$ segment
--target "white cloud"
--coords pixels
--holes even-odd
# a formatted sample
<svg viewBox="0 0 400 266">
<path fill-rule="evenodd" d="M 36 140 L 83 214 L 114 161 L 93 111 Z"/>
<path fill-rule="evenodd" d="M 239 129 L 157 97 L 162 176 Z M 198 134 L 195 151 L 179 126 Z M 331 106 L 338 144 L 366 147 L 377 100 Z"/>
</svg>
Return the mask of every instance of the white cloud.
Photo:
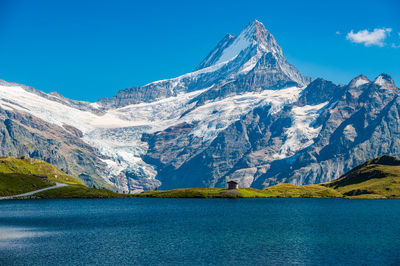
<svg viewBox="0 0 400 266">
<path fill-rule="evenodd" d="M 346 39 L 350 40 L 351 42 L 364 44 L 366 46 L 370 46 L 375 45 L 381 47 L 385 45 L 384 41 L 390 33 L 393 30 L 390 28 L 384 28 L 380 29 L 374 29 L 374 30 L 370 32 L 367 30 L 362 30 L 357 32 L 353 32 L 353 30 L 352 30 L 347 34 Z"/>
<path fill-rule="evenodd" d="M 336 34 L 339 35 L 342 33 L 340 31 L 336 31 Z"/>
</svg>

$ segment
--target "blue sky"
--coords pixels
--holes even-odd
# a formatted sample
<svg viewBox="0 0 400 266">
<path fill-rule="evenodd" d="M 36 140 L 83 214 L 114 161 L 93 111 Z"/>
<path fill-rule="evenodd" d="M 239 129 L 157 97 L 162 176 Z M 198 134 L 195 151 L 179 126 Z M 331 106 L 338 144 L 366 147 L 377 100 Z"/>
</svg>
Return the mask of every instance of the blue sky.
<svg viewBox="0 0 400 266">
<path fill-rule="evenodd" d="M 400 87 L 400 48 L 394 48 L 400 45 L 400 2 L 393 0 L 369 1 L 283 1 L 215 1 L 204 0 L 200 1 L 132 1 L 70 0 L 66 1 L 42 0 L 0 0 L 0 78 L 29 85 L 46 92 L 57 91 L 69 98 L 94 101 L 103 97 L 111 97 L 120 89 L 142 85 L 156 80 L 175 77 L 193 70 L 227 32 L 236 35 L 253 19 L 260 20 L 276 38 L 288 60 L 304 74 L 314 77 L 321 77 L 339 83 L 346 83 L 361 72 L 372 79 L 382 72 L 389 73 Z"/>
</svg>

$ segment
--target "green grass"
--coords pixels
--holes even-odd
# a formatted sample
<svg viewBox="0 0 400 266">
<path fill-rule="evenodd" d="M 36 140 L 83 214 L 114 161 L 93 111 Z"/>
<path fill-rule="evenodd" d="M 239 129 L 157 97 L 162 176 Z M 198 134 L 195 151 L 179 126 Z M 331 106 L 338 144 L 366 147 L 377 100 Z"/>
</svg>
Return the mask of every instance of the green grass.
<svg viewBox="0 0 400 266">
<path fill-rule="evenodd" d="M 297 186 L 290 184 L 280 184 L 260 190 L 249 188 L 241 188 L 237 190 L 232 190 L 213 188 L 197 188 L 177 189 L 166 191 L 146 191 L 137 196 L 144 197 L 187 198 L 233 198 L 266 197 L 301 198 L 338 198 L 371 199 L 394 198 L 400 198 L 400 160 L 392 156 L 380 156 L 364 163 L 356 167 L 338 179 L 331 182 L 317 185 L 309 185 Z"/>
<path fill-rule="evenodd" d="M 217 188 L 192 188 L 176 189 L 165 191 L 146 191 L 136 196 L 140 197 L 176 198 L 257 198 L 280 197 L 321 197 L 325 198 L 332 197 L 341 197 L 341 194 L 332 189 L 316 185 L 298 186 L 287 184 L 280 184 L 275 186 L 260 190 L 252 188 L 240 188 L 236 190 L 232 190 Z"/>
<path fill-rule="evenodd" d="M 345 196 L 351 198 L 376 198 L 377 195 L 382 198 L 400 198 L 400 166 L 391 166 L 374 164 L 370 164 L 358 169 L 354 172 L 350 173 L 339 179 L 330 183 L 323 185 L 332 188 L 341 193 Z"/>
<path fill-rule="evenodd" d="M 83 185 L 83 182 L 78 179 L 71 176 L 63 172 L 53 165 L 41 160 L 32 158 L 22 159 L 10 157 L 5 158 L 0 158 L 0 173 L 16 173 L 28 175 L 40 174 L 41 175 L 47 175 L 49 180 L 59 182 L 70 184 L 79 184 Z"/>
<path fill-rule="evenodd" d="M 338 179 L 331 182 L 317 185 L 296 186 L 291 184 L 280 184 L 260 190 L 252 188 L 240 188 L 236 190 L 231 190 L 219 188 L 187 188 L 164 191 L 159 190 L 145 191 L 141 194 L 131 195 L 121 194 L 105 189 L 95 189 L 87 187 L 78 179 L 66 174 L 54 166 L 38 159 L 18 159 L 10 157 L 0 159 L 0 196 L 7 196 L 20 194 L 55 185 L 50 181 L 55 181 L 70 184 L 65 187 L 44 191 L 33 195 L 32 198 L 101 198 L 132 197 L 185 198 L 264 198 L 271 197 L 294 198 L 340 198 L 367 199 L 400 198 L 400 160 L 391 156 L 382 156 L 366 162 L 356 167 Z M 48 175 L 49 182 L 33 175 Z"/>
<path fill-rule="evenodd" d="M 32 191 L 52 186 L 54 186 L 53 182 L 46 181 L 40 178 L 35 176 L 16 173 L 0 173 L 0 196 L 9 196 L 21 194 Z"/>
<path fill-rule="evenodd" d="M 318 185 L 308 185 L 298 186 L 291 184 L 280 184 L 266 188 L 262 190 L 271 194 L 275 197 L 296 198 L 329 198 L 342 197 L 341 193 L 331 188 Z"/>
<path fill-rule="evenodd" d="M 329 183 L 323 184 L 321 185 L 332 188 L 341 193 L 347 198 L 400 198 L 400 160 L 392 156 L 384 155 L 368 161 L 354 168 L 340 178 Z"/>
<path fill-rule="evenodd" d="M 105 189 L 95 189 L 91 188 L 81 185 L 74 184 L 70 185 L 64 187 L 48 190 L 34 194 L 31 198 L 107 198 L 128 197 L 132 195 L 121 194 Z"/>
<path fill-rule="evenodd" d="M 146 197 L 169 198 L 239 198 L 262 197 L 266 197 L 268 194 L 260 190 L 249 188 L 241 188 L 237 190 L 232 190 L 217 188 L 185 188 L 181 189 L 176 189 L 164 191 L 160 190 L 145 191 L 140 194 L 134 196 L 141 197 Z"/>
<path fill-rule="evenodd" d="M 54 181 L 68 184 L 68 186 L 49 190 L 34 194 L 29 197 L 36 198 L 102 198 L 121 197 L 126 195 L 116 193 L 106 189 L 93 189 L 88 187 L 81 181 L 63 172 L 56 167 L 48 163 L 38 159 L 28 158 L 24 159 L 9 157 L 4 158 L 0 158 L 0 196 L 9 196 L 16 195 L 44 188 L 54 186 Z M 46 175 L 49 179 L 47 180 L 34 175 Z"/>
</svg>

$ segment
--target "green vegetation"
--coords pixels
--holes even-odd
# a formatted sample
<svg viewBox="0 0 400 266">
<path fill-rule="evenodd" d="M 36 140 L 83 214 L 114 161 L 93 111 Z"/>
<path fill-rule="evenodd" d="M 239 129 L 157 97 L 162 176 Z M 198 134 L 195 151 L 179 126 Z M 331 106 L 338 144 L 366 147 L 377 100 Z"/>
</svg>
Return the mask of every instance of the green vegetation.
<svg viewBox="0 0 400 266">
<path fill-rule="evenodd" d="M 241 188 L 237 190 L 232 190 L 212 188 L 197 188 L 177 189 L 166 191 L 146 191 L 136 196 L 143 197 L 187 198 L 238 198 L 261 197 L 308 198 L 342 198 L 367 199 L 400 198 L 400 160 L 395 157 L 386 155 L 368 161 L 356 167 L 338 179 L 331 182 L 317 185 L 311 185 L 297 186 L 290 184 L 280 184 L 260 190 L 249 188 Z"/>
<path fill-rule="evenodd" d="M 108 198 L 127 197 L 131 195 L 121 194 L 105 189 L 96 189 L 87 187 L 82 185 L 78 185 L 74 184 L 75 185 L 71 185 L 59 188 L 48 190 L 34 194 L 31 198 Z"/>
<path fill-rule="evenodd" d="M 4 173 L 0 173 L 0 196 L 9 196 L 21 194 L 32 191 L 52 186 L 54 186 L 54 183 L 47 181 L 42 178 L 35 176 L 16 173 L 10 173 L 8 174 Z"/>
<path fill-rule="evenodd" d="M 139 197 L 148 197 L 171 198 L 255 198 L 278 197 L 316 197 L 320 198 L 337 197 L 341 197 L 341 194 L 334 190 L 333 189 L 317 185 L 297 186 L 289 184 L 280 184 L 275 186 L 260 190 L 252 188 L 240 188 L 236 190 L 232 190 L 217 188 L 193 188 L 177 189 L 166 191 L 146 191 L 136 196 Z"/>
<path fill-rule="evenodd" d="M 332 188 L 341 193 L 347 198 L 400 198 L 400 160 L 395 157 L 386 155 L 367 161 L 367 162 L 356 167 L 344 175 L 340 178 L 329 183 L 323 184 L 326 187 Z"/>
<path fill-rule="evenodd" d="M 176 189 L 165 191 L 157 190 L 149 191 L 145 191 L 140 194 L 134 196 L 141 197 L 147 197 L 170 198 L 244 198 L 265 197 L 269 195 L 263 191 L 251 188 L 241 188 L 237 190 L 232 190 L 217 188 L 185 188 L 183 189 Z"/>
<path fill-rule="evenodd" d="M 310 185 L 298 186 L 290 184 L 279 184 L 274 186 L 265 188 L 263 191 L 270 193 L 277 197 L 294 198 L 292 197 L 311 198 L 327 198 L 342 197 L 342 194 L 335 190 L 331 188 L 318 185 Z"/>
<path fill-rule="evenodd" d="M 54 166 L 43 161 L 29 158 L 19 159 L 9 157 L 0 159 L 0 196 L 7 196 L 20 194 L 48 187 L 53 186 L 55 181 L 69 184 L 67 186 L 44 191 L 34 194 L 29 198 L 99 198 L 132 197 L 185 198 L 264 198 L 269 197 L 300 198 L 342 198 L 365 199 L 400 198 L 400 160 L 392 156 L 382 156 L 366 162 L 356 167 L 338 179 L 331 182 L 317 185 L 310 185 L 298 186 L 290 184 L 280 184 L 260 190 L 252 188 L 240 188 L 236 190 L 231 190 L 219 188 L 192 188 L 176 189 L 165 191 L 158 190 L 150 191 L 145 191 L 140 194 L 132 195 L 121 194 L 105 189 L 96 189 L 87 187 L 79 180 L 63 172 Z"/>
<path fill-rule="evenodd" d="M 46 175 L 49 180 L 59 182 L 70 184 L 79 184 L 84 185 L 84 183 L 78 179 L 71 176 L 63 172 L 53 165 L 41 160 L 32 158 L 20 158 L 7 157 L 3 158 L 0 158 L 0 173 L 16 173 L 28 175 Z"/>
<path fill-rule="evenodd" d="M 106 189 L 96 189 L 87 187 L 82 181 L 63 172 L 56 167 L 48 163 L 38 159 L 28 158 L 22 158 L 4 157 L 0 159 L 0 196 L 11 196 L 37 190 L 48 187 L 55 186 L 54 181 L 68 184 L 68 186 L 53 189 L 40 192 L 27 197 L 25 198 L 100 198 L 123 197 L 129 196 L 130 195 L 119 194 Z"/>
</svg>

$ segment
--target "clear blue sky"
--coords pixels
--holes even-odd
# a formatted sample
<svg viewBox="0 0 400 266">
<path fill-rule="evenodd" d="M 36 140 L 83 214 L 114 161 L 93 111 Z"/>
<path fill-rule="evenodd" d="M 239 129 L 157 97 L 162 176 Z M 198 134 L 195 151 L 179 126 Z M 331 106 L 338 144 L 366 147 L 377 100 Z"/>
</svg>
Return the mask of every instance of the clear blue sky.
<svg viewBox="0 0 400 266">
<path fill-rule="evenodd" d="M 400 44 L 400 2 L 393 0 L 367 1 L 283 1 L 232 1 L 211 1 L 207 0 L 195 1 L 149 1 L 53 0 L 0 0 L 0 78 L 29 85 L 46 92 L 57 91 L 69 98 L 94 101 L 100 98 L 113 96 L 118 90 L 133 86 L 137 86 L 161 79 L 170 78 L 192 71 L 226 33 L 237 35 L 253 18 L 261 21 L 277 40 L 289 61 L 304 74 L 314 77 L 323 77 L 338 83 L 346 83 L 361 72 L 372 79 L 381 72 L 389 73 L 400 87 L 400 48 L 391 47 Z M 392 28 L 389 36 L 384 40 L 385 46 L 371 45 L 367 47 L 362 43 L 353 43 L 346 39 L 346 34 L 352 30 L 356 33 L 365 29 L 371 32 L 374 28 L 381 29 Z"/>
</svg>

